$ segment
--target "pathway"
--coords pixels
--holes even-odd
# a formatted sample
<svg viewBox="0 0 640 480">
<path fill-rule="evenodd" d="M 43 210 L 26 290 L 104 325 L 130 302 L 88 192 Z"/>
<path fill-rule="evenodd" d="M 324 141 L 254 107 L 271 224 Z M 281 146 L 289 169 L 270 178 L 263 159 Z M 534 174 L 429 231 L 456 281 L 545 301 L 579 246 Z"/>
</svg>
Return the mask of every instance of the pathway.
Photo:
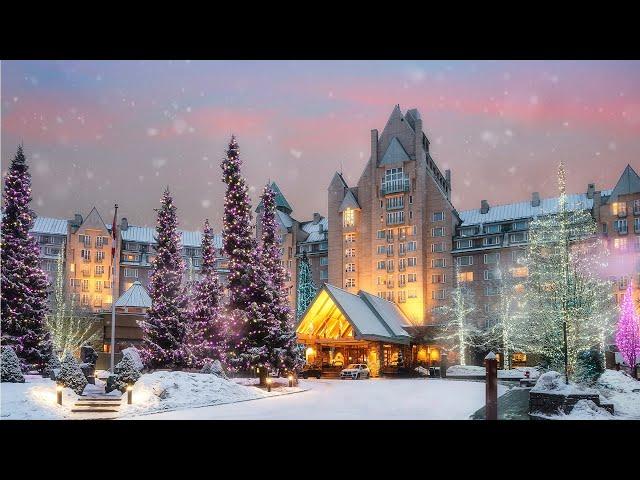
<svg viewBox="0 0 640 480">
<path fill-rule="evenodd" d="M 514 387 L 506 393 L 498 398 L 498 420 L 529 420 L 528 412 L 529 406 L 529 388 Z M 485 408 L 484 406 L 469 417 L 473 420 L 485 420 Z"/>
<path fill-rule="evenodd" d="M 88 384 L 85 388 L 82 395 L 78 397 L 71 411 L 73 415 L 72 418 L 83 419 L 108 419 L 117 418 L 122 401 L 123 396 L 105 393 L 105 383 L 96 379 L 96 385 Z"/>
</svg>

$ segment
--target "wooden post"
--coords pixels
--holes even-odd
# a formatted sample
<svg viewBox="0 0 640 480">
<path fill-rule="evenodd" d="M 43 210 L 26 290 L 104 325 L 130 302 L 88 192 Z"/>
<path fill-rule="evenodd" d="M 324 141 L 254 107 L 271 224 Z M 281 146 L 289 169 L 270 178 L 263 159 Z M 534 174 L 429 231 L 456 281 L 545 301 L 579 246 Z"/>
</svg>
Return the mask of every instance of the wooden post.
<svg viewBox="0 0 640 480">
<path fill-rule="evenodd" d="M 485 358 L 486 374 L 486 403 L 485 407 L 486 415 L 486 420 L 497 420 L 497 360 L 494 352 L 490 352 Z"/>
</svg>

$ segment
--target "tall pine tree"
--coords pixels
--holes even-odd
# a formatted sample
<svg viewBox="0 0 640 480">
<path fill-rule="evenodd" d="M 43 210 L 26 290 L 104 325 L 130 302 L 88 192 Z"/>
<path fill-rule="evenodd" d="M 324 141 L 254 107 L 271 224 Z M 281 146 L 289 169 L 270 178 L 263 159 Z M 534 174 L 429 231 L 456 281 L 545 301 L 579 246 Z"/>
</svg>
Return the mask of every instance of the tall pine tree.
<svg viewBox="0 0 640 480">
<path fill-rule="evenodd" d="M 52 351 L 50 335 L 46 327 L 47 301 L 49 284 L 46 275 L 39 266 L 39 247 L 35 239 L 28 233 L 35 220 L 35 213 L 30 209 L 31 195 L 31 178 L 22 146 L 19 146 L 5 179 L 4 198 L 4 217 L 2 223 L 1 258 L 1 312 L 2 344 L 12 346 L 20 361 L 23 369 L 43 369 Z"/>
<path fill-rule="evenodd" d="M 299 319 L 304 313 L 315 296 L 317 291 L 315 284 L 314 285 L 309 259 L 304 251 L 300 264 L 298 276 L 297 297 L 297 318 Z"/>
<path fill-rule="evenodd" d="M 192 295 L 189 316 L 189 330 L 186 343 L 190 354 L 190 364 L 201 369 L 207 359 L 219 360 L 225 363 L 225 354 L 224 333 L 221 314 L 221 288 L 218 275 L 215 269 L 215 257 L 214 234 L 208 220 L 205 220 L 202 242 L 202 256 L 201 277 L 192 287 Z"/>
<path fill-rule="evenodd" d="M 142 356 L 146 365 L 151 368 L 179 368 L 187 365 L 188 356 L 184 347 L 186 332 L 186 311 L 187 300 L 184 288 L 181 284 L 185 268 L 184 262 L 180 250 L 180 235 L 177 229 L 177 211 L 168 188 L 163 193 L 161 208 L 157 210 L 157 234 L 155 250 L 156 254 L 153 263 L 153 269 L 149 285 L 149 294 L 152 300 L 152 305 L 147 312 L 147 318 L 140 323 L 143 330 Z"/>
</svg>

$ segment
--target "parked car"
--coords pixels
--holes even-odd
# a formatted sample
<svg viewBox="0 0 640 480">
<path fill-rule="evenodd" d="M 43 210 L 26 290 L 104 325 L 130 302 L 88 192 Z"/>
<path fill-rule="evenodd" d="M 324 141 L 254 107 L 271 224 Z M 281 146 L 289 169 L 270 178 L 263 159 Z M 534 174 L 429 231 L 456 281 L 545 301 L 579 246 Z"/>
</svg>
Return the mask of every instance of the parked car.
<svg viewBox="0 0 640 480">
<path fill-rule="evenodd" d="M 306 379 L 310 377 L 314 377 L 318 379 L 322 378 L 321 377 L 321 372 L 322 372 L 320 367 L 315 365 L 306 365 L 303 369 L 299 374 L 299 377 Z"/>
<path fill-rule="evenodd" d="M 341 371 L 340 376 L 341 379 L 350 378 L 356 380 L 362 378 L 370 378 L 370 371 L 366 364 L 351 364 Z"/>
</svg>

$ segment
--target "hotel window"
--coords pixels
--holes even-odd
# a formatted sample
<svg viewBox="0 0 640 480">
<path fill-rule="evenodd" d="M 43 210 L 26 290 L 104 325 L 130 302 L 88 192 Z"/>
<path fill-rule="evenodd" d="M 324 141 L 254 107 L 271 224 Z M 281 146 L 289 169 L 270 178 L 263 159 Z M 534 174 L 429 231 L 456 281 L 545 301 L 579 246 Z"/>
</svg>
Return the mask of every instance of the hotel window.
<svg viewBox="0 0 640 480">
<path fill-rule="evenodd" d="M 81 298 L 81 304 L 86 306 L 90 304 L 90 296 L 85 294 L 83 294 Z"/>
<path fill-rule="evenodd" d="M 394 300 L 394 292 L 392 291 L 387 291 L 386 294 L 386 300 L 390 302 L 393 302 Z"/>
<path fill-rule="evenodd" d="M 460 282 L 469 282 L 473 281 L 473 274 L 472 270 L 467 272 L 459 272 L 457 275 L 457 281 Z"/>
<path fill-rule="evenodd" d="M 348 257 L 355 257 L 355 248 L 349 248 L 345 249 L 345 256 Z"/>
<path fill-rule="evenodd" d="M 102 292 L 102 281 L 98 280 L 95 285 L 95 292 Z"/>
<path fill-rule="evenodd" d="M 431 229 L 431 236 L 434 237 L 441 237 L 445 236 L 445 231 L 444 227 L 436 227 Z"/>
<path fill-rule="evenodd" d="M 411 228 L 411 235 L 413 235 L 413 236 L 417 235 L 417 225 L 413 225 Z"/>
<path fill-rule="evenodd" d="M 139 260 L 139 254 L 135 254 L 127 253 L 128 254 L 123 254 L 123 261 L 132 262 L 138 262 Z"/>
<path fill-rule="evenodd" d="M 415 267 L 417 264 L 417 257 L 410 257 L 406 260 L 408 260 L 408 266 L 411 267 Z"/>
<path fill-rule="evenodd" d="M 355 279 L 353 278 L 347 278 L 345 281 L 345 287 L 347 288 L 351 288 L 355 287 Z"/>
<path fill-rule="evenodd" d="M 91 251 L 89 250 L 82 249 L 81 252 L 81 258 L 85 261 L 90 261 L 91 257 Z"/>
<path fill-rule="evenodd" d="M 80 287 L 80 279 L 74 278 L 70 278 L 70 286 L 73 288 L 77 288 L 79 285 Z"/>
<path fill-rule="evenodd" d="M 354 272 L 356 271 L 355 264 L 353 263 L 347 263 L 346 266 L 345 271 L 348 272 Z"/>
<path fill-rule="evenodd" d="M 441 300 L 445 299 L 445 290 L 435 290 L 433 291 L 432 292 L 432 299 L 437 300 Z"/>
<path fill-rule="evenodd" d="M 101 236 L 97 236 L 95 240 L 95 244 L 96 248 L 102 248 L 107 242 L 108 237 Z"/>
<path fill-rule="evenodd" d="M 398 277 L 398 285 L 401 287 L 405 285 L 406 285 L 406 274 L 399 274 Z"/>
<path fill-rule="evenodd" d="M 462 256 L 456 258 L 456 264 L 459 266 L 468 266 L 473 265 L 473 256 Z"/>
<path fill-rule="evenodd" d="M 444 212 L 434 212 L 432 215 L 432 221 L 435 222 L 444 221 L 445 217 L 443 216 L 445 215 Z"/>
<path fill-rule="evenodd" d="M 500 253 L 496 252 L 497 253 L 484 254 L 484 264 L 497 264 L 498 262 L 500 257 Z"/>
<path fill-rule="evenodd" d="M 388 244 L 386 248 L 386 252 L 387 256 L 393 256 L 394 252 L 394 245 L 392 244 Z"/>
<path fill-rule="evenodd" d="M 405 303 L 406 301 L 406 292 L 402 290 L 400 291 L 398 291 L 398 303 Z"/>
<path fill-rule="evenodd" d="M 377 264 L 377 269 L 380 270 L 384 270 L 386 267 L 386 262 L 384 261 L 378 261 Z"/>
<path fill-rule="evenodd" d="M 355 210 L 353 209 L 346 209 L 343 213 L 343 226 L 346 227 L 353 227 L 355 224 Z"/>
<path fill-rule="evenodd" d="M 102 297 L 97 295 L 95 296 L 94 297 L 94 307 L 101 307 L 102 305 Z"/>
<path fill-rule="evenodd" d="M 102 265 L 96 265 L 95 268 L 95 274 L 96 276 L 103 275 L 104 273 L 104 266 Z"/>
<path fill-rule="evenodd" d="M 640 217 L 636 218 L 634 218 L 634 230 L 636 233 L 640 233 Z"/>
<path fill-rule="evenodd" d="M 124 270 L 124 277 L 127 278 L 138 278 L 138 269 L 126 268 Z"/>
<path fill-rule="evenodd" d="M 83 292 L 88 292 L 89 290 L 89 280 L 87 279 L 82 279 L 81 283 L 82 287 L 83 288 L 81 288 Z"/>
<path fill-rule="evenodd" d="M 467 227 L 465 228 L 461 228 L 459 231 L 460 236 L 472 236 L 477 234 L 477 227 Z"/>
<path fill-rule="evenodd" d="M 345 242 L 350 243 L 356 242 L 355 241 L 355 233 L 347 233 L 345 236 Z"/>
<path fill-rule="evenodd" d="M 509 238 L 510 243 L 520 243 L 528 241 L 528 232 L 518 232 L 520 233 L 516 233 L 510 234 L 510 240 Z"/>
<path fill-rule="evenodd" d="M 403 167 L 399 167 L 397 168 L 393 168 L 385 170 L 383 182 L 389 186 L 395 188 L 398 184 L 404 180 L 404 176 Z"/>
<path fill-rule="evenodd" d="M 433 259 L 431 260 L 431 264 L 432 268 L 445 268 L 446 266 L 446 259 L 444 258 L 436 258 L 438 259 Z"/>
<path fill-rule="evenodd" d="M 387 263 L 387 270 L 388 272 L 392 272 L 394 268 L 394 261 L 392 260 L 388 260 Z"/>
<path fill-rule="evenodd" d="M 328 265 L 328 257 L 321 257 L 320 260 L 320 264 L 321 266 L 325 266 Z"/>
<path fill-rule="evenodd" d="M 526 277 L 528 276 L 528 268 L 525 266 L 520 267 L 512 268 L 511 271 L 512 276 L 517 278 Z"/>
<path fill-rule="evenodd" d="M 621 216 L 622 217 L 627 216 L 627 213 L 626 202 L 616 202 L 611 205 L 613 215 Z"/>
<path fill-rule="evenodd" d="M 435 243 L 431 245 L 431 252 L 433 253 L 437 253 L 444 252 L 444 243 L 440 242 L 441 243 Z"/>
<path fill-rule="evenodd" d="M 514 222 L 512 225 L 512 230 L 526 230 L 528 227 L 528 222 L 526 221 L 521 221 L 517 222 Z"/>
<path fill-rule="evenodd" d="M 398 251 L 399 256 L 403 256 L 406 254 L 407 248 L 407 244 L 403 243 L 400 243 L 399 246 L 399 253 Z"/>
<path fill-rule="evenodd" d="M 399 271 L 403 271 L 406 269 L 407 265 L 407 259 L 405 258 L 400 258 L 399 261 Z"/>
<path fill-rule="evenodd" d="M 387 288 L 394 288 L 394 279 L 393 275 L 387 275 L 386 284 Z"/>
<path fill-rule="evenodd" d="M 640 200 L 634 200 L 633 203 L 633 211 L 634 215 L 639 215 L 640 213 Z"/>
<path fill-rule="evenodd" d="M 132 242 L 125 242 L 124 247 L 125 250 L 132 251 L 138 251 L 139 249 L 139 244 Z"/>
<path fill-rule="evenodd" d="M 96 252 L 96 262 L 101 262 L 104 260 L 105 256 L 105 252 L 101 250 L 100 250 Z"/>
<path fill-rule="evenodd" d="M 394 229 L 390 229 L 386 230 L 386 237 L 387 241 L 394 241 Z"/>
<path fill-rule="evenodd" d="M 91 237 L 88 235 L 84 235 L 82 234 L 78 236 L 79 240 L 79 242 L 84 244 L 86 246 L 90 246 L 91 244 Z"/>
<path fill-rule="evenodd" d="M 377 233 L 377 238 L 380 239 L 385 239 L 386 235 L 386 231 L 384 230 L 378 230 Z"/>
<path fill-rule="evenodd" d="M 487 285 L 485 288 L 485 295 L 488 296 L 492 296 L 497 295 L 498 291 L 498 290 L 497 286 L 493 285 Z"/>
<path fill-rule="evenodd" d="M 436 275 L 432 275 L 432 282 L 430 282 L 434 284 L 445 283 L 446 281 L 446 275 L 444 274 L 438 274 Z"/>
<path fill-rule="evenodd" d="M 377 285 L 384 285 L 386 283 L 383 277 L 379 276 L 377 276 Z"/>
<path fill-rule="evenodd" d="M 498 280 L 502 277 L 499 270 L 484 270 L 484 280 Z"/>
<path fill-rule="evenodd" d="M 512 262 L 515 263 L 519 263 L 525 258 L 526 254 L 524 250 L 516 250 L 512 251 Z"/>
<path fill-rule="evenodd" d="M 413 204 L 413 198 L 411 194 L 409 197 L 409 203 L 410 205 Z"/>
<path fill-rule="evenodd" d="M 614 244 L 614 249 L 620 250 L 624 250 L 623 251 L 627 249 L 627 239 L 625 238 L 615 238 L 614 241 L 613 246 Z"/>
<path fill-rule="evenodd" d="M 415 241 L 411 241 L 407 243 L 407 251 L 408 251 L 412 252 L 417 250 L 417 242 Z"/>
<path fill-rule="evenodd" d="M 624 234 L 628 233 L 628 229 L 627 220 L 625 219 L 619 219 L 615 221 L 615 230 L 620 234 Z"/>
<path fill-rule="evenodd" d="M 411 283 L 413 283 L 417 281 L 417 274 L 413 273 L 409 273 L 407 276 L 407 281 Z"/>
<path fill-rule="evenodd" d="M 387 223 L 388 225 L 399 224 L 404 223 L 404 211 L 393 211 L 395 212 L 391 212 L 387 213 Z"/>
<path fill-rule="evenodd" d="M 483 240 L 483 246 L 499 245 L 501 237 L 499 236 L 494 236 L 490 237 L 485 237 Z"/>
<path fill-rule="evenodd" d="M 386 252 L 386 246 L 384 245 L 378 245 L 377 248 L 377 254 L 385 254 Z"/>
<path fill-rule="evenodd" d="M 399 196 L 395 196 L 387 198 L 386 203 L 386 209 L 389 210 L 400 209 L 404 207 L 404 197 L 405 196 L 401 195 Z"/>
<path fill-rule="evenodd" d="M 488 234 L 501 233 L 502 226 L 499 224 L 495 224 L 497 225 L 486 225 L 485 228 L 485 233 Z"/>
<path fill-rule="evenodd" d="M 456 243 L 456 248 L 459 249 L 472 248 L 473 246 L 473 240 L 471 239 L 466 239 L 464 240 L 457 240 Z"/>
<path fill-rule="evenodd" d="M 322 280 L 324 280 L 328 279 L 328 271 L 326 270 L 320 270 L 320 279 Z"/>
<path fill-rule="evenodd" d="M 410 298 L 417 298 L 417 290 L 408 290 L 407 293 L 407 297 Z"/>
<path fill-rule="evenodd" d="M 47 247 L 44 248 L 44 251 L 45 255 L 54 256 L 58 256 L 60 253 L 60 248 L 47 246 Z"/>
</svg>

